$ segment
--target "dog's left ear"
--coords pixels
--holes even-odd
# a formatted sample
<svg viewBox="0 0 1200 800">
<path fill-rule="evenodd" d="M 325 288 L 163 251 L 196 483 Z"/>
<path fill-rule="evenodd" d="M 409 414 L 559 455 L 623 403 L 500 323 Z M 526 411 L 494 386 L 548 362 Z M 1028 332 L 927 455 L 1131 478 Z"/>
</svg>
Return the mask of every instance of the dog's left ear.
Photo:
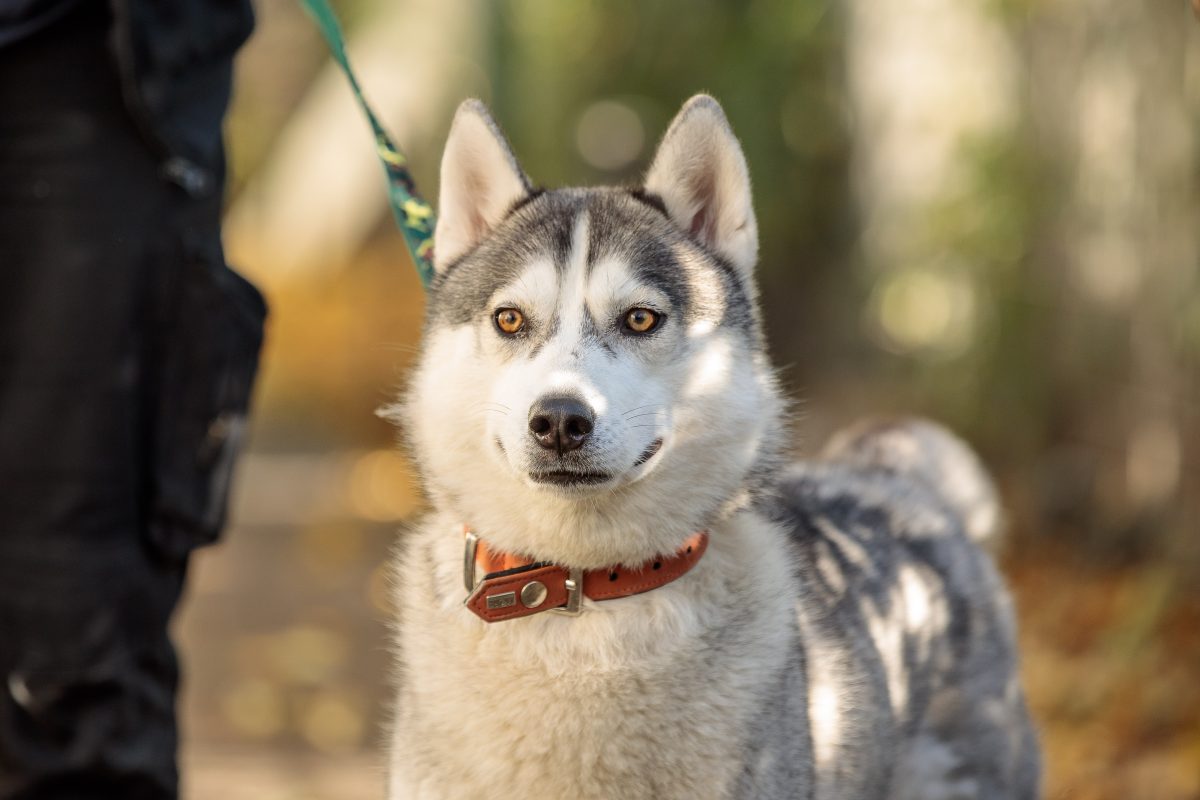
<svg viewBox="0 0 1200 800">
<path fill-rule="evenodd" d="M 687 101 L 664 135 L 645 180 L 645 190 L 661 197 L 669 215 L 677 224 L 746 273 L 752 270 L 757 259 L 758 237 L 747 164 L 740 146 L 719 103 L 710 96 L 701 94 Z"/>
<path fill-rule="evenodd" d="M 530 184 L 498 126 L 482 102 L 472 99 L 463 102 L 458 108 L 449 133 L 441 164 L 438 218 L 435 234 L 434 267 L 439 272 L 472 249 L 489 233 L 515 203 L 530 192 Z"/>
</svg>

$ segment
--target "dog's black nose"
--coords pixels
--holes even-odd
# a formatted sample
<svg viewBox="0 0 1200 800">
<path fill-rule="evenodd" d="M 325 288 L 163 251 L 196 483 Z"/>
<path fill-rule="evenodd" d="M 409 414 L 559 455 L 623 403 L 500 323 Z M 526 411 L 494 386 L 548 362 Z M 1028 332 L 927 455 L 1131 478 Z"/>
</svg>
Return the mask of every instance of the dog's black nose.
<svg viewBox="0 0 1200 800">
<path fill-rule="evenodd" d="M 546 449 L 555 450 L 560 454 L 581 447 L 593 431 L 595 417 L 592 409 L 579 400 L 571 397 L 559 396 L 543 398 L 533 404 L 530 411 L 529 430 L 538 443 Z"/>
</svg>

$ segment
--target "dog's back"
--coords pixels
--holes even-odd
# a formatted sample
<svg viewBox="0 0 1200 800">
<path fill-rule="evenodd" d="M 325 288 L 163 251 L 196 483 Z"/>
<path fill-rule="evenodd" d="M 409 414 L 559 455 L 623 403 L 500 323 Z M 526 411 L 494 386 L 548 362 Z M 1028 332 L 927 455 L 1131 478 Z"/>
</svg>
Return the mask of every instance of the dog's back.
<svg viewBox="0 0 1200 800">
<path fill-rule="evenodd" d="M 1018 679 L 1015 634 L 1011 604 L 990 556 L 980 547 L 994 545 L 1000 521 L 993 488 L 972 453 L 952 435 L 930 422 L 912 421 L 864 423 L 835 437 L 820 460 L 797 465 L 781 480 L 768 512 L 793 532 L 802 637 L 805 644 L 818 797 L 952 798 L 1036 797 L 1039 771 L 1037 748 Z M 874 754 L 865 764 L 857 754 Z"/>
</svg>

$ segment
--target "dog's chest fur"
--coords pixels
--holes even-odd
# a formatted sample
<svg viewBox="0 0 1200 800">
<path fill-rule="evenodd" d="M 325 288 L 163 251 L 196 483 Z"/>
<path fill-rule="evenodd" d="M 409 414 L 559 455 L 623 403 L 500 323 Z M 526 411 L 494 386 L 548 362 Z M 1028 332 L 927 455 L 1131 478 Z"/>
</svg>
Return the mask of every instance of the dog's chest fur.
<svg viewBox="0 0 1200 800">
<path fill-rule="evenodd" d="M 712 528 L 710 550 L 692 572 L 672 584 L 633 598 L 589 604 L 578 618 L 548 614 L 488 625 L 462 607 L 461 536 L 456 519 L 436 514 L 416 531 L 398 567 L 400 685 L 392 753 L 392 799 L 568 797 L 614 800 L 820 798 L 882 799 L 1031 798 L 1037 795 L 1037 753 L 1016 676 L 1011 610 L 989 559 L 958 527 L 955 514 L 925 487 L 887 473 L 831 463 L 795 471 L 769 512 L 743 509 Z"/>
<path fill-rule="evenodd" d="M 715 798 L 732 796 L 746 769 L 747 757 L 764 762 L 773 758 L 771 745 L 748 754 L 746 742 L 761 739 L 767 728 L 805 723 L 799 708 L 805 697 L 794 626 L 779 623 L 794 616 L 787 555 L 778 551 L 779 534 L 763 518 L 744 512 L 714 533 L 709 552 L 687 579 L 644 595 L 596 604 L 579 618 L 549 614 L 487 626 L 461 608 L 463 590 L 456 570 L 462 552 L 451 520 L 434 517 L 419 532 L 400 566 L 400 648 L 404 665 L 393 754 L 393 797 L 434 798 Z M 789 744 L 789 761 L 802 762 Z"/>
</svg>

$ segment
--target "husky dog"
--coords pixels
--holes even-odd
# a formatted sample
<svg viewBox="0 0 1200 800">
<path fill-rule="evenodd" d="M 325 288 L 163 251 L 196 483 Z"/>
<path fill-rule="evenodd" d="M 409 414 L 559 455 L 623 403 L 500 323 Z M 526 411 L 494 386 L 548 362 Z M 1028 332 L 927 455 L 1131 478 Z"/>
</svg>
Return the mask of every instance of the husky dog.
<svg viewBox="0 0 1200 800">
<path fill-rule="evenodd" d="M 986 546 L 999 522 L 994 492 L 974 456 L 950 434 L 926 422 L 873 422 L 841 434 L 817 460 L 786 467 L 780 455 L 790 441 L 780 391 L 766 354 L 753 279 L 758 237 L 745 158 L 718 102 L 698 95 L 671 122 L 641 188 L 535 189 L 483 105 L 469 100 L 457 111 L 443 157 L 435 261 L 422 354 L 406 399 L 390 410 L 405 431 L 434 508 L 409 534 L 395 570 L 399 680 L 390 762 L 390 797 L 395 800 L 717 798 L 1036 798 L 1040 756 L 1018 678 L 1013 611 Z"/>
</svg>

